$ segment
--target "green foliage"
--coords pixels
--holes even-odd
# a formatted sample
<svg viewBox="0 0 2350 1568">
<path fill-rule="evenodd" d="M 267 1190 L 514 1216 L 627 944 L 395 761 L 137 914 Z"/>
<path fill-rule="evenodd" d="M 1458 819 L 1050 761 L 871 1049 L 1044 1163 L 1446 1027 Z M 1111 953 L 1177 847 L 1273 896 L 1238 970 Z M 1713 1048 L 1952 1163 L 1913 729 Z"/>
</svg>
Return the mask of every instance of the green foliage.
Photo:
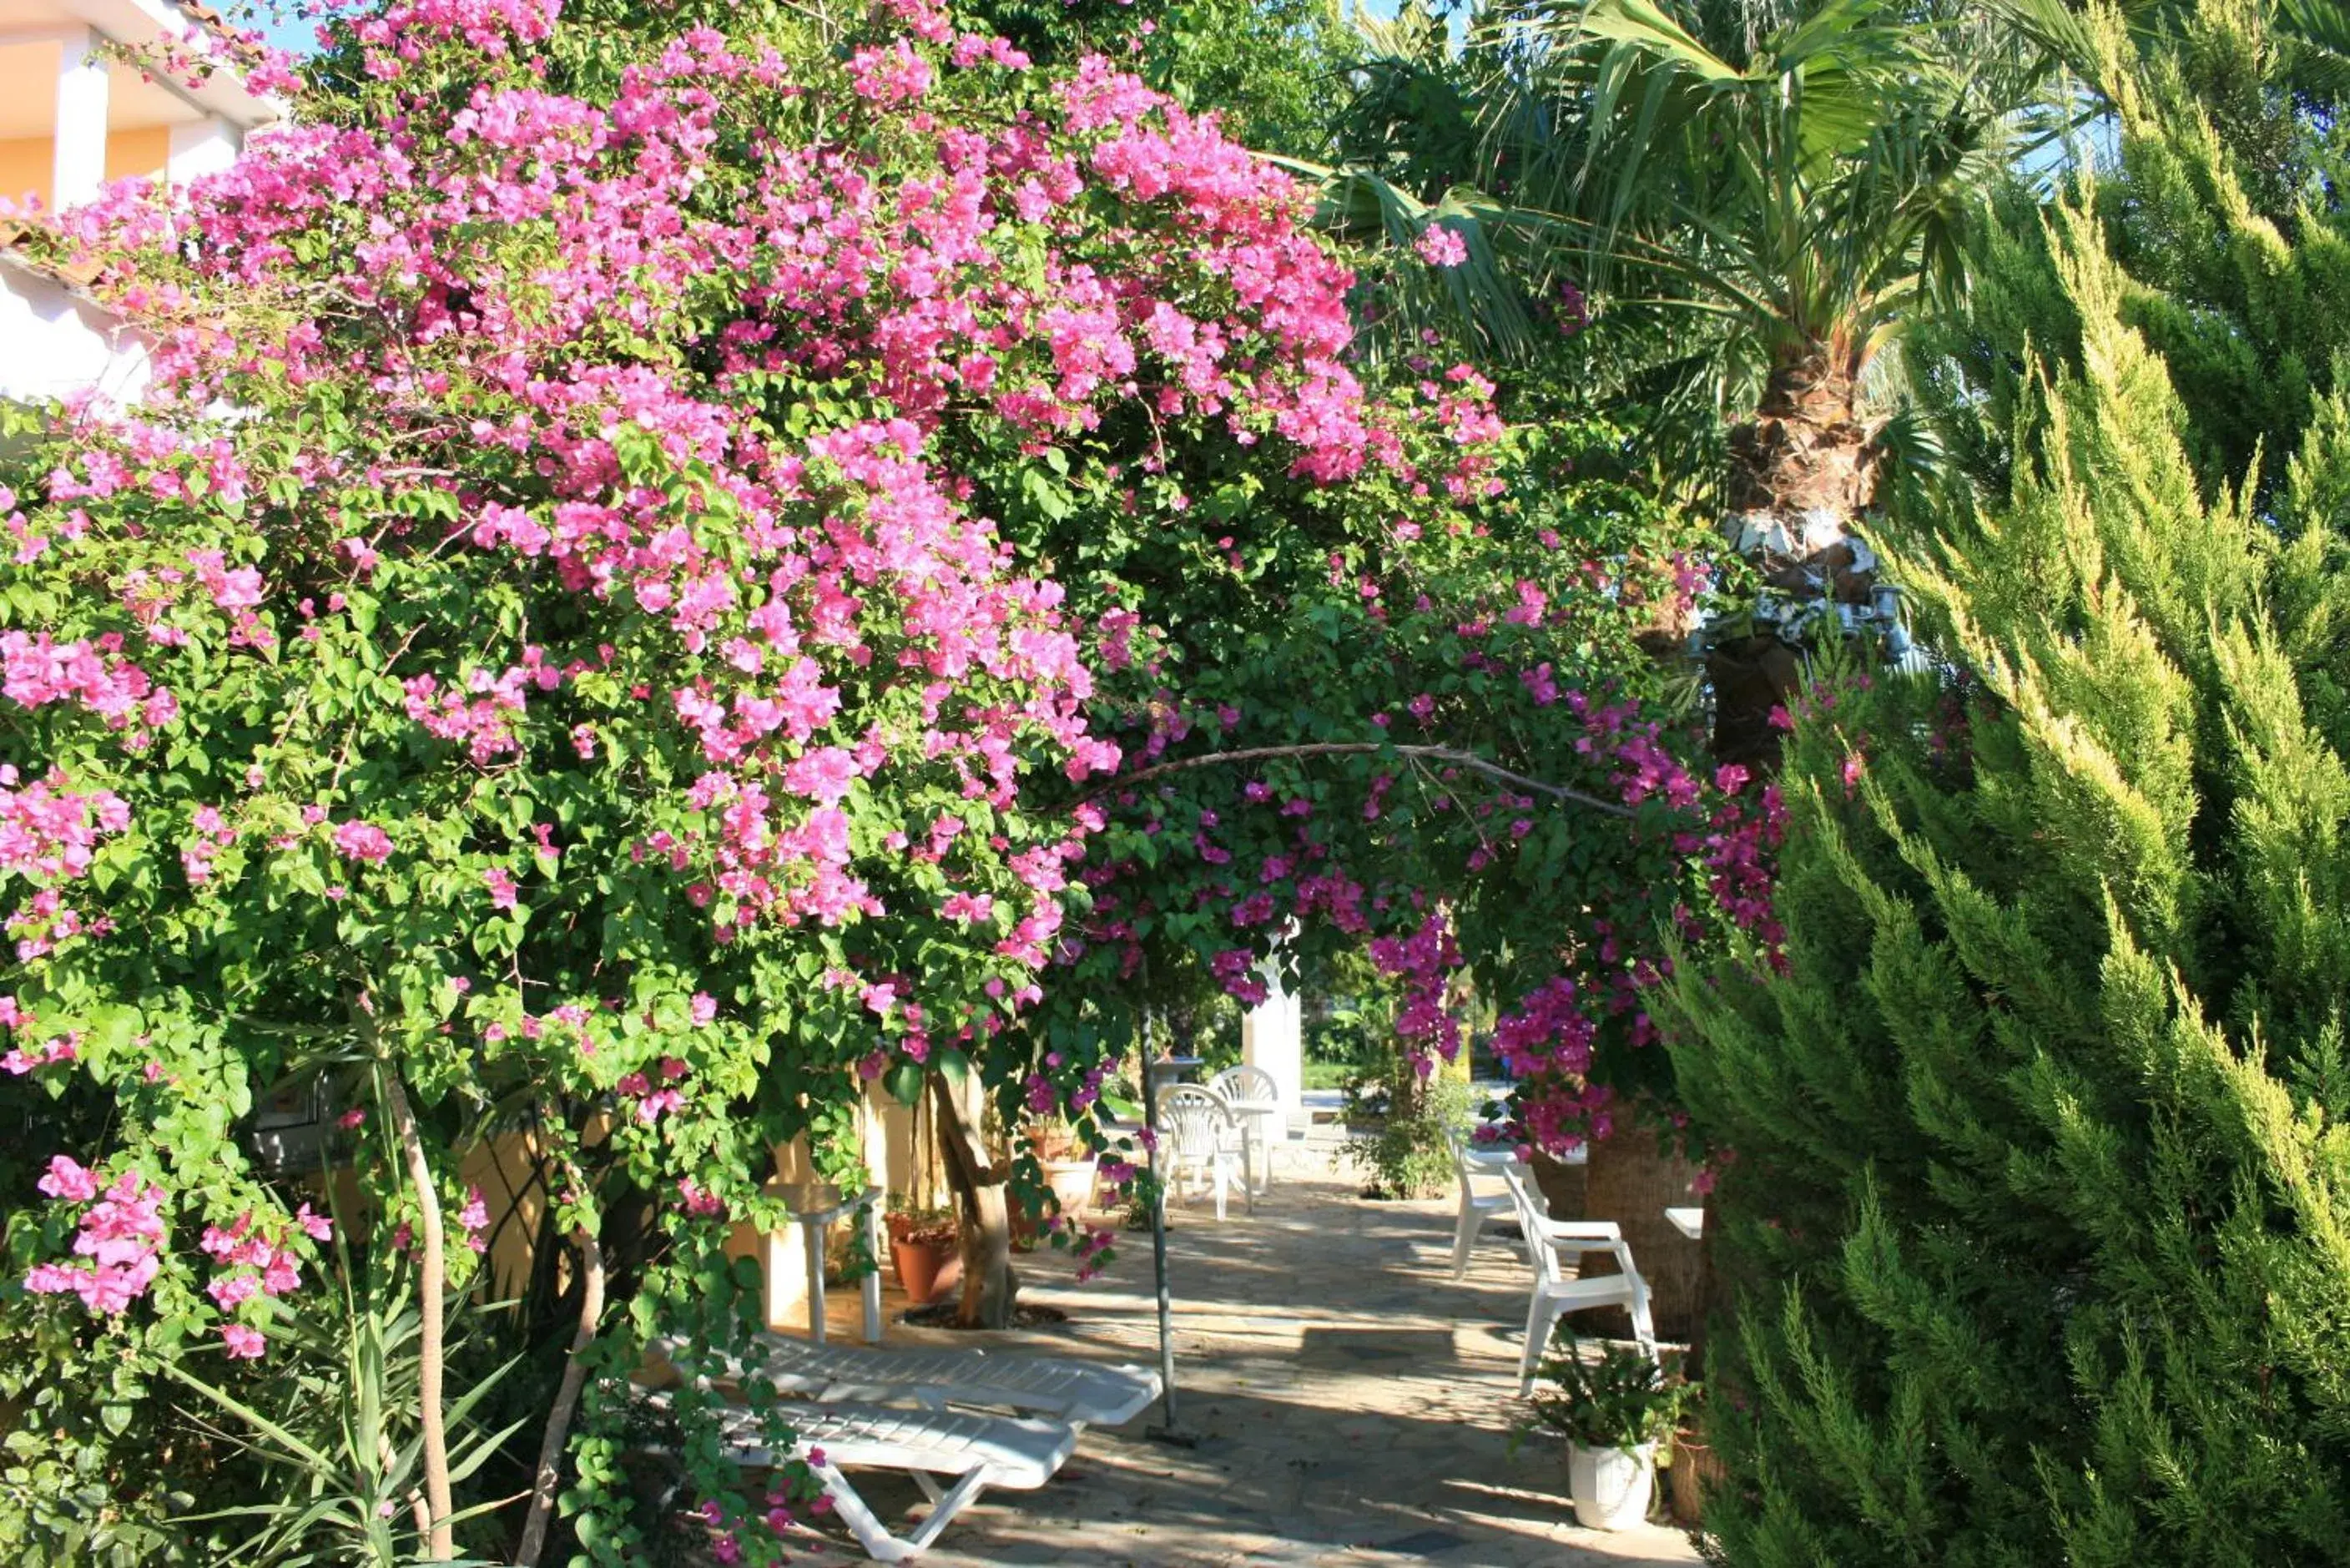
<svg viewBox="0 0 2350 1568">
<path fill-rule="evenodd" d="M 1587 1356 L 1570 1325 L 1563 1322 L 1555 1328 L 1552 1345 L 1539 1369 L 1531 1417 L 1520 1432 L 1549 1432 L 1586 1449 L 1631 1449 L 1657 1441 L 1672 1431 L 1694 1386 L 1669 1377 L 1658 1362 L 1638 1349 L 1612 1344 Z"/>
<path fill-rule="evenodd" d="M 964 26 L 1008 37 L 1042 66 L 1067 66 L 1090 50 L 1119 61 L 1190 109 L 1217 111 L 1227 133 L 1253 150 L 1301 156 L 1315 155 L 1326 139 L 1325 124 L 1340 85 L 1341 63 L 1332 0 L 963 0 L 954 7 Z"/>
<path fill-rule="evenodd" d="M 2126 31 L 2119 17 L 2024 16 L 2077 73 L 2099 118 L 2068 139 L 2054 184 L 2098 216 L 2101 239 L 2128 277 L 2118 313 L 2162 358 L 2187 417 L 2181 436 L 2206 491 L 2253 477 L 2259 494 L 2269 496 L 2334 387 L 2350 334 L 2350 209 L 2344 204 L 2350 136 L 2338 109 L 2349 81 L 2292 21 L 2248 0 L 2207 0 L 2164 14 L 2161 26 Z M 1923 323 L 1908 345 L 1909 379 L 1961 472 L 2000 492 L 2010 483 L 2016 421 L 2028 411 L 2034 353 L 2072 359 L 2081 334 L 2043 220 L 2048 184 L 2018 177 L 2000 200 L 1999 222 L 1981 228 L 1970 264 L 1973 286 L 1954 312 Z"/>
<path fill-rule="evenodd" d="M 1962 276 L 1981 194 L 1997 181 L 2045 59 L 1972 8 L 1936 5 L 1897 10 L 1867 0 L 1738 5 L 1606 0 L 1577 7 L 1471 6 L 1458 51 L 1419 5 L 1366 32 L 1373 49 L 1339 129 L 1327 207 L 1342 225 L 1400 250 L 1426 223 L 1441 220 L 1469 237 L 1471 264 L 1452 270 L 1419 267 L 1406 252 L 1377 274 L 1381 329 L 1403 343 L 1437 329 L 1496 367 L 1505 386 L 1544 406 L 1602 409 L 1637 432 L 1675 493 L 1712 479 L 1724 421 L 1751 412 L 1770 370 L 1823 350 L 1855 366 Z"/>
<path fill-rule="evenodd" d="M 1828 684 L 1799 713 L 1783 781 L 1791 815 L 1778 903 L 1787 931 L 1782 976 L 1753 956 L 1685 965 L 1665 1000 L 1670 1048 L 1699 1127 L 1735 1151 L 1709 1211 L 1709 1242 L 1739 1312 L 1709 1344 L 1709 1426 L 1733 1479 L 1707 1503 L 1720 1561 L 1742 1564 L 2303 1564 L 2350 1558 L 2350 1169 L 2341 1036 L 2350 980 L 2350 730 L 2343 702 L 2350 567 L 2329 506 L 2346 476 L 2340 394 L 2320 399 L 2270 515 L 2198 474 L 2201 414 L 2131 318 L 2140 294 L 2094 215 L 2059 209 L 2047 249 L 2076 330 L 2042 342 L 2017 399 L 2020 453 L 2008 493 L 1976 507 L 1944 504 L 1896 542 L 1945 673 Z"/>
<path fill-rule="evenodd" d="M 370 1259 L 338 1245 L 331 1308 L 326 1313 L 291 1319 L 270 1361 L 240 1379 L 185 1359 L 163 1361 L 160 1370 L 188 1396 L 191 1431 L 217 1440 L 240 1457 L 239 1502 L 205 1499 L 181 1521 L 221 1526 L 224 1561 L 256 1566 L 333 1563 L 396 1568 L 424 1554 L 424 1532 L 411 1501 L 419 1492 L 421 1446 L 416 1426 L 420 1326 L 412 1270 L 405 1264 L 368 1273 Z M 500 1445 L 544 1417 L 531 1407 L 494 1428 L 486 1418 L 505 1378 L 522 1364 L 519 1355 L 488 1362 L 486 1340 L 467 1331 L 494 1310 L 461 1293 L 449 1301 L 453 1380 L 463 1391 L 448 1411 L 452 1477 L 464 1481 L 494 1459 Z"/>
<path fill-rule="evenodd" d="M 1412 1200 L 1447 1191 L 1456 1176 L 1448 1137 L 1465 1139 L 1471 1124 L 1471 1088 L 1449 1070 L 1441 1068 L 1423 1079 L 1417 1075 L 1413 1061 L 1392 1042 L 1347 1082 L 1347 1116 L 1351 1124 L 1360 1118 L 1359 1128 L 1344 1144 L 1345 1156 L 1367 1174 L 1369 1196 Z"/>
</svg>

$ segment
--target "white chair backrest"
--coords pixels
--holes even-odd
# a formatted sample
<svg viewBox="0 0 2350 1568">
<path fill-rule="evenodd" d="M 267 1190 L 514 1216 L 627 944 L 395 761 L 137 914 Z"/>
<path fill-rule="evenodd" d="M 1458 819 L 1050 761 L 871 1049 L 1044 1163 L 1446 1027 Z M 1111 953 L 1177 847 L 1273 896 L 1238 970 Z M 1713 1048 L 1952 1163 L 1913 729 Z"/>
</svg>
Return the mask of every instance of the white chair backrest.
<svg viewBox="0 0 2350 1568">
<path fill-rule="evenodd" d="M 1466 1189 L 1473 1174 L 1492 1175 L 1492 1170 L 1478 1171 L 1469 1161 L 1467 1145 L 1458 1129 L 1448 1123 L 1443 1127 L 1443 1135 L 1455 1167 L 1456 1175 Z"/>
<path fill-rule="evenodd" d="M 1161 1089 L 1158 1103 L 1159 1126 L 1173 1150 L 1184 1156 L 1204 1156 L 1215 1150 L 1223 1140 L 1225 1131 L 1234 1124 L 1225 1099 L 1210 1088 L 1196 1085 L 1178 1084 Z"/>
<path fill-rule="evenodd" d="M 1270 1073 L 1260 1067 L 1243 1064 L 1227 1068 L 1217 1074 L 1211 1082 L 1211 1087 L 1231 1102 L 1273 1103 L 1280 1099 L 1279 1085 Z"/>
<path fill-rule="evenodd" d="M 1555 1250 L 1542 1236 L 1541 1226 L 1548 1218 L 1546 1205 L 1532 1180 L 1531 1168 L 1523 1162 L 1513 1161 L 1503 1170 L 1516 1208 L 1528 1256 L 1541 1284 L 1557 1284 L 1564 1277 Z"/>
<path fill-rule="evenodd" d="M 1557 1283 L 1565 1278 L 1556 1246 L 1543 1237 L 1543 1227 L 1551 1221 L 1546 1201 L 1533 1179 L 1532 1167 L 1523 1161 L 1513 1161 L 1503 1168 L 1524 1231 L 1528 1256 L 1543 1283 Z M 1635 1289 L 1645 1290 L 1645 1283 L 1637 1269 L 1630 1248 L 1617 1231 L 1604 1248 L 1613 1254 L 1620 1272 Z"/>
</svg>

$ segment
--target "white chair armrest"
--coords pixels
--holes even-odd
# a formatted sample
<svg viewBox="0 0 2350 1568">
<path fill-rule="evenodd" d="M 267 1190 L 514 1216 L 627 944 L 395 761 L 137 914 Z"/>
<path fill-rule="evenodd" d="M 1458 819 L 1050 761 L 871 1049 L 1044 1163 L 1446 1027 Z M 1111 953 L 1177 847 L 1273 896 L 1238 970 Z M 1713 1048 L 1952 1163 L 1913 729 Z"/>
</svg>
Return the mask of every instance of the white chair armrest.
<svg viewBox="0 0 2350 1568">
<path fill-rule="evenodd" d="M 1567 1221 L 1541 1218 L 1536 1226 L 1536 1232 L 1541 1238 L 1556 1245 L 1579 1247 L 1588 1251 L 1617 1246 L 1622 1241 L 1620 1227 L 1614 1221 L 1594 1220 Z"/>
</svg>

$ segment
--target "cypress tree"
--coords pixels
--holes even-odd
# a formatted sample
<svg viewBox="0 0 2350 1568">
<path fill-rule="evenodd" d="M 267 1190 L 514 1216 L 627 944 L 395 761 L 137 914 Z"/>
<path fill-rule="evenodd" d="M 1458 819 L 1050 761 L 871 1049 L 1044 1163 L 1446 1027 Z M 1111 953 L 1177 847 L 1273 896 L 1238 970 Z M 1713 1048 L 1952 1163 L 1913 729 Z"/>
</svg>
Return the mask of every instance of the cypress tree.
<svg viewBox="0 0 2350 1568">
<path fill-rule="evenodd" d="M 1707 1510 L 1718 1561 L 1747 1566 L 2300 1564 L 2350 1562 L 2350 1131 L 2344 1015 L 2350 978 L 2350 567 L 2335 522 L 2350 492 L 2350 410 L 2339 390 L 2311 391 L 2302 435 L 2271 486 L 2202 472 L 2216 449 L 2134 316 L 2146 293 L 2124 270 L 2093 192 L 2051 217 L 2045 248 L 2072 328 L 2025 362 L 2004 499 L 1939 512 L 1892 544 L 1941 669 L 1924 674 L 1825 673 L 1795 714 L 1783 774 L 1783 950 L 1682 962 L 1661 1007 L 1685 1099 L 1728 1162 L 1709 1220 L 1735 1313 L 1710 1343 L 1708 1424 L 1731 1473 Z"/>
<path fill-rule="evenodd" d="M 2097 118 L 2067 138 L 2074 156 L 2101 162 L 2095 179 L 2071 193 L 2098 215 L 2100 238 L 2128 277 L 2119 311 L 2161 357 L 2189 419 L 2184 440 L 2204 485 L 2234 484 L 2267 453 L 2262 485 L 2274 483 L 2350 351 L 2350 60 L 2311 37 L 2308 19 L 2254 0 L 2197 0 L 2143 17 L 2136 29 L 2109 16 L 2037 15 L 2047 46 L 2073 67 Z M 2017 170 L 1996 201 L 1999 222 L 1977 227 L 1967 290 L 1955 307 L 1916 323 L 1903 339 L 1908 384 L 1958 466 L 1973 483 L 2007 489 L 2015 416 L 2039 355 L 2071 356 L 2080 335 L 2041 220 L 2045 167 Z"/>
</svg>

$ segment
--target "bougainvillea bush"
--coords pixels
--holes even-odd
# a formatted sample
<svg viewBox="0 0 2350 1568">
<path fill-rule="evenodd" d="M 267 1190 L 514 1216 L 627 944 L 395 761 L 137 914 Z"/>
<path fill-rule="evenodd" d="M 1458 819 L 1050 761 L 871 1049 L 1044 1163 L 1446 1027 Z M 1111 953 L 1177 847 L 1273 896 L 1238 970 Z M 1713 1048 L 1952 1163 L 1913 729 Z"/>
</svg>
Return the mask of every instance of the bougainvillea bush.
<svg viewBox="0 0 2350 1568">
<path fill-rule="evenodd" d="M 720 1342 L 756 1318 L 756 1280 L 722 1252 L 785 1140 L 831 1136 L 871 1080 L 908 1096 L 976 1074 L 1004 1107 L 1086 1115 L 1120 1038 L 1094 1005 L 1159 946 L 1247 995 L 1284 929 L 1336 930 L 1419 985 L 1412 1030 L 1448 1049 L 1440 992 L 1465 930 L 1530 977 L 1512 1047 L 1568 1107 L 1587 1109 L 1592 1020 L 1636 1009 L 1565 970 L 1630 976 L 1638 962 L 1586 918 L 1602 887 L 1749 881 L 1766 825 L 1679 770 L 1627 670 L 1635 637 L 1696 588 L 1661 520 L 1629 505 L 1579 542 L 1540 519 L 1555 462 L 1499 431 L 1474 373 L 1445 365 L 1374 392 L 1347 369 L 1348 284 L 1291 182 L 1099 57 L 1051 78 L 924 0 L 867 7 L 667 7 L 531 0 L 401 0 L 341 19 L 296 121 L 182 192 L 120 187 L 41 240 L 152 337 L 156 389 L 144 404 L 14 413 L 0 482 L 11 556 L 0 569 L 0 877 L 14 958 L 0 1001 L 10 1289 L 0 1307 L 11 1429 L 0 1540 L 32 1559 L 229 1562 L 291 1553 L 537 1556 L 560 1486 L 564 1538 L 598 1563 L 643 1557 L 624 1375 L 652 1332 Z M 750 1495 L 679 1397 L 662 1438 L 722 1555 L 764 1559 L 810 1494 L 805 1475 Z M 487 1204 L 460 1176 L 465 1152 L 497 1136 L 527 1151 L 540 1234 L 522 1308 L 481 1322 Z M 312 1117 L 308 1140 L 255 1136 L 255 1108 Z M 1279 757 L 1190 766 L 1263 732 Z"/>
</svg>

